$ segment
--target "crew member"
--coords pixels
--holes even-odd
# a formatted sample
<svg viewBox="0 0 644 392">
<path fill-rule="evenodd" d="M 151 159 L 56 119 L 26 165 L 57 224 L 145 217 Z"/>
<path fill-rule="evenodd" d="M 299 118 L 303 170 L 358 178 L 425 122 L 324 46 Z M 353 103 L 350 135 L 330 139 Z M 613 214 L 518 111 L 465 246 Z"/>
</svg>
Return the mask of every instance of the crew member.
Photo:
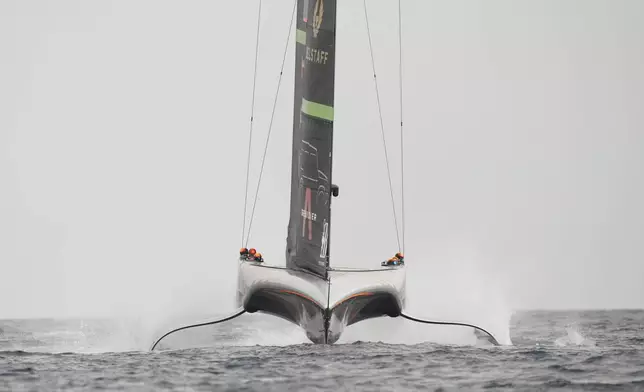
<svg viewBox="0 0 644 392">
<path fill-rule="evenodd" d="M 262 256 L 259 252 L 255 254 L 254 261 L 261 263 L 264 261 Z"/>
<path fill-rule="evenodd" d="M 397 260 L 399 265 L 400 264 L 404 264 L 404 257 L 402 253 L 401 252 L 397 252 L 399 253 L 396 253 L 395 257 Z"/>
<path fill-rule="evenodd" d="M 393 257 L 386 261 L 382 262 L 383 267 L 384 266 L 401 265 L 405 264 L 404 263 L 404 258 L 402 254 L 403 253 L 397 252 Z"/>
</svg>

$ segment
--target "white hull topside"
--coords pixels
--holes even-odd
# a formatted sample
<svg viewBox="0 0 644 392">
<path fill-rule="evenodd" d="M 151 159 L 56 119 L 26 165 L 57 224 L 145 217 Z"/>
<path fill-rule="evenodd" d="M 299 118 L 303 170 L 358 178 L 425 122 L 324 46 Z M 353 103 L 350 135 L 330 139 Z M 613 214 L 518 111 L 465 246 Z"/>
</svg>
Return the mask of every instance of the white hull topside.
<svg viewBox="0 0 644 392">
<path fill-rule="evenodd" d="M 237 305 L 251 313 L 257 311 L 274 315 L 288 320 L 302 327 L 311 341 L 315 343 L 333 343 L 339 338 L 345 326 L 371 318 L 387 316 L 395 317 L 401 314 L 405 301 L 405 266 L 385 267 L 377 269 L 345 269 L 337 268 L 329 271 L 329 281 L 312 274 L 254 262 L 240 261 L 237 294 Z"/>
</svg>

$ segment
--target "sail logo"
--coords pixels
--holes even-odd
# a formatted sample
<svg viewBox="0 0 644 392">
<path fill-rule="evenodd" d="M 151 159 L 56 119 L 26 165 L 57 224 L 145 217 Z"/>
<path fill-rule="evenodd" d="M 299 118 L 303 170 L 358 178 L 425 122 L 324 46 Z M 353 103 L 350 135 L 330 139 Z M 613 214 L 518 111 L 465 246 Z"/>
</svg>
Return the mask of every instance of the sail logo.
<svg viewBox="0 0 644 392">
<path fill-rule="evenodd" d="M 313 24 L 313 38 L 317 38 L 322 22 L 323 17 L 324 13 L 324 1 L 322 0 L 317 0 L 314 7 Z"/>
<path fill-rule="evenodd" d="M 301 212 L 301 216 L 305 219 L 315 221 L 317 220 L 317 217 L 316 213 L 302 209 Z"/>
<path fill-rule="evenodd" d="M 328 223 L 325 219 L 323 226 L 323 231 L 322 236 L 321 247 L 320 258 L 326 258 L 327 254 L 328 244 Z"/>
<path fill-rule="evenodd" d="M 319 64 L 326 65 L 329 56 L 329 52 L 319 49 L 315 48 L 311 48 L 307 46 L 306 49 L 306 60 L 310 62 Z"/>
<path fill-rule="evenodd" d="M 302 226 L 302 237 L 306 236 L 305 235 L 307 225 L 306 222 L 308 218 L 308 240 L 311 241 L 313 237 L 312 234 L 312 222 L 317 218 L 316 214 L 311 212 L 312 198 L 311 188 L 306 188 L 305 193 L 304 208 L 301 210 L 303 219 Z"/>
</svg>

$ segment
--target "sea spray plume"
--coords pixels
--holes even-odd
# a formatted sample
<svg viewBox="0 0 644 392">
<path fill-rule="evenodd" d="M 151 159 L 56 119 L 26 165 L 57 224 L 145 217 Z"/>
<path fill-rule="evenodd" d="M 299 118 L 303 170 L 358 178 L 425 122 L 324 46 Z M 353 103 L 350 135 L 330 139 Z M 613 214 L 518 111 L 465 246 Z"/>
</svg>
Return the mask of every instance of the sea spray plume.
<svg viewBox="0 0 644 392">
<path fill-rule="evenodd" d="M 132 294 L 128 299 L 115 302 L 108 317 L 112 329 L 100 344 L 100 349 L 107 351 L 149 351 L 150 343 L 158 334 L 169 326 L 175 327 L 198 319 L 203 319 L 218 314 L 226 313 L 232 307 L 229 301 L 217 300 L 227 294 L 221 290 L 221 286 L 206 283 L 207 278 L 196 276 L 194 282 L 179 280 L 164 285 L 155 284 L 139 287 L 139 291 L 129 290 Z M 186 339 L 190 339 L 190 335 L 186 335 Z"/>
<path fill-rule="evenodd" d="M 512 312 L 506 303 L 501 277 L 484 268 L 484 261 L 473 252 L 463 252 L 462 247 L 452 247 L 458 250 L 435 255 L 420 262 L 408 262 L 408 269 L 405 313 L 424 319 L 463 322 L 477 325 L 491 332 L 501 345 L 512 345 L 509 329 Z M 388 343 L 412 344 L 430 341 L 434 343 L 472 345 L 477 344 L 478 339 L 471 328 L 417 324 L 400 318 L 392 319 L 385 318 L 370 321 L 348 328 L 341 341 L 346 342 L 358 340 L 367 341 L 380 341 Z"/>
<path fill-rule="evenodd" d="M 469 322 L 484 328 L 493 334 L 502 345 L 512 345 L 509 328 L 511 315 L 511 310 L 506 301 L 504 286 L 503 275 L 488 266 L 492 263 L 487 262 L 480 252 L 457 243 L 435 251 L 426 263 L 418 263 L 410 264 L 408 282 L 408 308 L 410 313 L 420 316 L 431 316 L 432 319 Z"/>
<path fill-rule="evenodd" d="M 272 345 L 277 346 L 309 342 L 300 327 L 290 324 L 283 320 L 259 313 L 255 314 L 244 314 L 236 318 L 220 323 L 213 323 L 236 313 L 240 309 L 225 310 L 221 303 L 230 304 L 229 298 L 224 298 L 215 310 L 209 311 L 209 302 L 217 303 L 212 300 L 212 296 L 207 296 L 197 288 L 185 291 L 180 291 L 181 295 L 168 297 L 161 306 L 157 305 L 156 312 L 147 312 L 151 328 L 147 332 L 146 350 L 150 349 L 150 345 L 165 334 L 175 329 L 197 324 L 210 324 L 194 328 L 186 328 L 166 336 L 157 347 L 161 349 L 179 349 L 227 345 L 243 346 L 254 345 Z"/>
<path fill-rule="evenodd" d="M 184 318 L 168 324 L 156 334 L 151 350 L 179 349 L 216 346 L 282 346 L 298 344 L 311 344 L 305 335 L 303 329 L 282 319 L 260 313 L 252 314 L 238 314 L 244 313 L 242 309 L 238 309 L 235 313 L 227 315 L 217 315 L 205 318 L 191 320 Z"/>
<path fill-rule="evenodd" d="M 253 346 L 257 345 L 264 346 L 282 346 L 304 344 L 312 344 L 302 328 L 280 318 L 259 313 L 245 316 L 244 324 L 240 323 L 239 328 L 240 336 L 236 341 L 236 345 L 243 346 Z"/>
<path fill-rule="evenodd" d="M 93 350 L 104 351 L 147 351 L 151 341 L 163 327 L 174 322 L 190 321 L 227 313 L 235 308 L 234 301 L 236 274 L 235 263 L 225 263 L 220 256 L 214 261 L 208 257 L 194 259 L 186 256 L 186 259 L 178 260 L 161 259 L 156 261 L 154 267 L 147 270 L 147 278 L 143 281 L 134 279 L 128 271 L 122 271 L 124 277 L 110 296 L 109 305 L 103 308 L 97 308 L 92 311 L 106 321 L 110 329 L 93 338 L 92 344 Z M 136 260 L 131 260 L 132 268 L 143 268 L 144 264 Z M 214 247 L 224 247 L 220 244 Z"/>
<path fill-rule="evenodd" d="M 565 329 L 566 331 L 566 336 L 555 339 L 554 345 L 561 347 L 573 346 L 596 347 L 596 342 L 592 339 L 586 338 L 581 332 L 578 324 L 575 322 L 570 324 L 566 325 Z"/>
<path fill-rule="evenodd" d="M 178 332 L 184 331 L 190 329 L 194 329 L 208 327 L 219 324 L 221 324 L 239 317 L 246 313 L 243 308 L 238 308 L 234 313 L 224 316 L 220 316 L 210 319 L 187 323 L 179 327 L 172 328 L 170 331 L 166 332 L 155 340 L 150 349 L 152 352 L 159 344 L 163 339 L 173 334 L 176 336 Z"/>
</svg>

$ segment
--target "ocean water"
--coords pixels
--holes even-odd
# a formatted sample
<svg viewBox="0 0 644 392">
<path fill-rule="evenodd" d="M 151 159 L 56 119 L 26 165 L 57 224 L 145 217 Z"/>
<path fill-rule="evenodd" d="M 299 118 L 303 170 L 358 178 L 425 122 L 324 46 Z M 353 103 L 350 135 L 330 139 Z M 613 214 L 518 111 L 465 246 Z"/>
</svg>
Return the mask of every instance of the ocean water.
<svg viewBox="0 0 644 392">
<path fill-rule="evenodd" d="M 606 311 L 519 312 L 513 315 L 508 328 L 511 344 L 500 348 L 477 344 L 470 329 L 413 325 L 400 318 L 369 321 L 347 328 L 346 335 L 337 345 L 308 345 L 302 332 L 285 322 L 267 316 L 245 315 L 227 324 L 183 331 L 169 337 L 153 352 L 148 351 L 157 331 L 139 320 L 0 320 L 0 389 L 22 391 L 79 390 L 174 390 L 178 391 L 221 390 L 285 391 L 292 390 L 568 390 L 644 390 L 644 310 L 610 310 Z M 356 339 L 365 335 L 370 341 Z"/>
</svg>

